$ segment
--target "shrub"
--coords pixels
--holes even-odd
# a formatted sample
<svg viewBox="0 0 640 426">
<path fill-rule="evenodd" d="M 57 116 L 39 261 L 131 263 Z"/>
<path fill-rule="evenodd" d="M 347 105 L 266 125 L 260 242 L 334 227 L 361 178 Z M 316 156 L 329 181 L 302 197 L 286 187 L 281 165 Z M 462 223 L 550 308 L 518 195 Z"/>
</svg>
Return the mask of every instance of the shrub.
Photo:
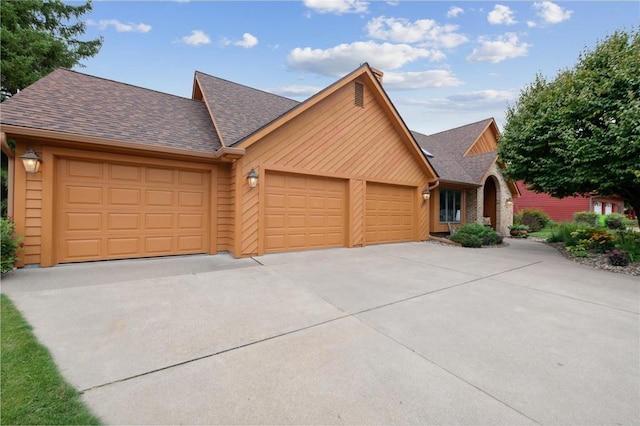
<svg viewBox="0 0 640 426">
<path fill-rule="evenodd" d="M 480 247 L 483 245 L 494 245 L 502 243 L 502 237 L 490 228 L 477 223 L 470 223 L 462 226 L 449 238 L 453 241 L 459 243 L 464 247 Z"/>
<path fill-rule="evenodd" d="M 611 250 L 615 249 L 615 238 L 613 235 L 606 232 L 596 232 L 592 234 L 588 241 L 588 245 L 590 249 L 592 249 L 598 253 L 604 253 Z"/>
<path fill-rule="evenodd" d="M 483 241 L 478 235 L 465 233 L 459 233 L 458 231 L 453 235 L 451 236 L 451 240 L 460 244 L 464 247 L 477 248 L 482 246 Z"/>
<path fill-rule="evenodd" d="M 615 237 L 615 245 L 617 249 L 627 252 L 627 256 L 631 261 L 636 262 L 640 262 L 640 233 L 631 231 L 620 231 L 616 232 Z"/>
<path fill-rule="evenodd" d="M 571 231 L 564 241 L 566 246 L 573 246 L 583 242 L 588 244 L 589 239 L 596 233 L 598 232 L 598 229 L 590 226 L 578 225 L 572 233 Z"/>
<path fill-rule="evenodd" d="M 18 260 L 18 253 L 23 246 L 21 238 L 16 236 L 14 222 L 10 219 L 0 218 L 1 224 L 1 259 L 0 272 L 4 274 L 5 273 L 12 270 L 16 261 Z"/>
<path fill-rule="evenodd" d="M 590 211 L 585 211 L 579 212 L 574 213 L 574 222 L 578 224 L 582 224 L 587 225 L 592 227 L 597 225 L 598 215 L 597 213 Z"/>
<path fill-rule="evenodd" d="M 605 224 L 608 229 L 617 230 L 625 229 L 626 227 L 625 220 L 625 216 L 621 214 L 617 213 L 612 213 L 605 216 Z"/>
<path fill-rule="evenodd" d="M 630 261 L 627 252 L 623 250 L 619 250 L 615 250 L 606 252 L 609 263 L 614 266 L 621 266 L 623 267 L 628 265 Z"/>
<path fill-rule="evenodd" d="M 540 209 L 533 208 L 530 208 L 519 211 L 514 218 L 514 223 L 519 224 L 528 225 L 530 232 L 536 232 L 540 230 L 546 226 L 550 222 L 550 218 L 547 213 Z"/>
</svg>

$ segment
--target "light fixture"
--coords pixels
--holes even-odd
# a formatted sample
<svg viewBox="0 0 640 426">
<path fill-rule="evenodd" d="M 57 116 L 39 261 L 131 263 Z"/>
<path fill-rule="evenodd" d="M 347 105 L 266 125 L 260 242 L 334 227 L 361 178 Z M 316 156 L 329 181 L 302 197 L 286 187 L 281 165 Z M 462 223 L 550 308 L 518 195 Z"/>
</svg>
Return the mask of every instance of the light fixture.
<svg viewBox="0 0 640 426">
<path fill-rule="evenodd" d="M 424 201 L 425 201 L 429 200 L 430 196 L 430 192 L 429 189 L 424 189 L 422 192 L 422 196 Z"/>
<path fill-rule="evenodd" d="M 505 206 L 508 207 L 512 207 L 513 203 L 513 200 L 511 198 L 507 198 L 505 202 Z"/>
<path fill-rule="evenodd" d="M 253 167 L 247 176 L 248 183 L 250 188 L 255 188 L 257 185 L 259 176 L 256 172 L 254 168 L 253 170 Z"/>
<path fill-rule="evenodd" d="M 37 154 L 33 150 L 32 148 L 28 148 L 30 149 L 24 154 L 20 156 L 24 166 L 27 173 L 37 173 L 40 167 L 41 161 Z"/>
</svg>

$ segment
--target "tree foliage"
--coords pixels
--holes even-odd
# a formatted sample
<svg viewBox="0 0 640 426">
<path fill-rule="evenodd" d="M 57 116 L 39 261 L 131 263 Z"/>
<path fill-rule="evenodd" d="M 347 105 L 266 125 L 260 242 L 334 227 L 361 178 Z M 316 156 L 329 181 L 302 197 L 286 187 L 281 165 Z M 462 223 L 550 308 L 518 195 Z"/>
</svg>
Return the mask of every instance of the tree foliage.
<svg viewBox="0 0 640 426">
<path fill-rule="evenodd" d="M 561 198 L 595 191 L 604 196 L 619 195 L 625 198 L 636 211 L 640 213 L 640 33 L 618 30 L 591 50 L 583 51 L 573 69 L 563 70 L 551 81 L 538 74 L 533 82 L 522 91 L 516 104 L 507 108 L 506 121 L 499 144 L 498 155 L 507 166 L 504 172 L 511 179 L 524 181 L 532 190 Z"/>
<path fill-rule="evenodd" d="M 102 38 L 85 41 L 78 39 L 85 33 L 85 25 L 79 18 L 92 10 L 91 0 L 81 5 L 66 4 L 61 0 L 30 0 L 10 1 L 2 0 L 0 4 L 1 19 L 0 23 L 1 75 L 1 90 L 2 100 L 14 94 L 59 67 L 71 68 L 79 64 L 81 60 L 96 55 L 102 44 Z"/>
</svg>

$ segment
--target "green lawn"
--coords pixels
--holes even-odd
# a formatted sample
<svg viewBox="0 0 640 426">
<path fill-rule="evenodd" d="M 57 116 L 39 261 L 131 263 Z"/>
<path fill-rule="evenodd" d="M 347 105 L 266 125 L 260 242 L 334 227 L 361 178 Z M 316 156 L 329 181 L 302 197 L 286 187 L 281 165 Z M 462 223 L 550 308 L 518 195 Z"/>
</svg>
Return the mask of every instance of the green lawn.
<svg viewBox="0 0 640 426">
<path fill-rule="evenodd" d="M 23 425 L 27 424 L 34 425 L 96 425 L 101 423 L 83 404 L 77 391 L 67 383 L 60 374 L 47 349 L 38 342 L 32 332 L 30 327 L 6 295 L 0 295 L 0 328 L 0 370 L 1 386 L 0 424 Z"/>
<path fill-rule="evenodd" d="M 530 232 L 529 231 L 528 236 L 547 239 L 551 234 L 552 233 L 553 225 L 543 228 L 536 232 Z"/>
</svg>

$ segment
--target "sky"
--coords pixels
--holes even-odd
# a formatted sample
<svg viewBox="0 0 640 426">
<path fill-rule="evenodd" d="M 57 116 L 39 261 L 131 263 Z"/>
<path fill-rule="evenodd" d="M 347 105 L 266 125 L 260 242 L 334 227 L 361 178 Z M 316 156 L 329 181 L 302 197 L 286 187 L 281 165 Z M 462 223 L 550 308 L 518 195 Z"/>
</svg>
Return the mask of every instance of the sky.
<svg viewBox="0 0 640 426">
<path fill-rule="evenodd" d="M 422 133 L 431 134 L 493 117 L 502 130 L 507 106 L 515 104 L 522 89 L 533 81 L 537 73 L 551 79 L 561 70 L 575 66 L 582 51 L 591 49 L 617 30 L 636 31 L 640 21 L 640 1 L 539 1 L 503 1 L 497 2 L 317 0 L 291 1 L 94 1 L 92 12 L 82 17 L 86 24 L 86 39 L 102 36 L 105 42 L 99 53 L 73 69 L 84 73 L 184 97 L 191 97 L 195 70 L 300 101 L 306 99 L 365 63 L 384 72 L 383 87 L 409 128 Z"/>
</svg>

